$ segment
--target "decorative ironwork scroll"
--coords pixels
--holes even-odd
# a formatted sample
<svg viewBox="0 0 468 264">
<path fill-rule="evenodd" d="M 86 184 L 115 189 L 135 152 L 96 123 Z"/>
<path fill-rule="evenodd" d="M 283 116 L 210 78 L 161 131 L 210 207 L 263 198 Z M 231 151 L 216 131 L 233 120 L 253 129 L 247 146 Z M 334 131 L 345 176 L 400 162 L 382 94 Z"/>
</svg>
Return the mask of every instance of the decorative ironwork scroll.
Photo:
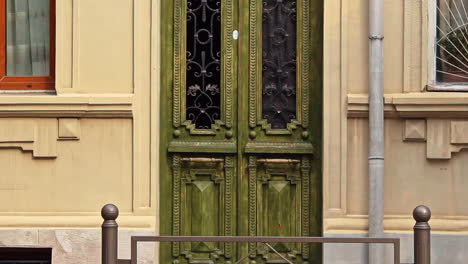
<svg viewBox="0 0 468 264">
<path fill-rule="evenodd" d="M 187 18 L 186 22 L 187 26 L 186 77 L 186 119 L 192 122 L 197 129 L 210 129 L 212 124 L 221 119 L 221 30 L 221 0 L 187 0 Z"/>
<path fill-rule="evenodd" d="M 262 26 L 263 50 L 262 55 L 263 59 L 262 78 L 262 118 L 268 120 L 272 129 L 283 129 L 287 128 L 287 124 L 296 118 L 296 79 L 297 33 L 296 35 L 297 21 L 296 0 L 263 0 L 263 21 Z"/>
</svg>

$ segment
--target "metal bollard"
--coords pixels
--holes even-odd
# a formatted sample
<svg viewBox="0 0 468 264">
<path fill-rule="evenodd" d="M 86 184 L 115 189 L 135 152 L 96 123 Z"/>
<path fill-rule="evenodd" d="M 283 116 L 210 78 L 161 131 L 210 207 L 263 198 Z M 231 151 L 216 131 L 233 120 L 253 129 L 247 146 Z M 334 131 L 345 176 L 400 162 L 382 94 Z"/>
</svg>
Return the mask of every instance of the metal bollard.
<svg viewBox="0 0 468 264">
<path fill-rule="evenodd" d="M 413 214 L 413 218 L 415 219 L 416 223 L 414 227 L 414 258 L 415 264 L 430 264 L 431 247 L 430 242 L 430 226 L 428 223 L 431 217 L 431 212 L 429 208 L 423 205 L 420 205 L 414 209 Z"/>
<path fill-rule="evenodd" d="M 116 205 L 111 204 L 107 204 L 101 209 L 101 214 L 104 220 L 102 227 L 102 264 L 118 264 L 118 225 L 116 221 L 119 214 L 119 211 Z"/>
</svg>

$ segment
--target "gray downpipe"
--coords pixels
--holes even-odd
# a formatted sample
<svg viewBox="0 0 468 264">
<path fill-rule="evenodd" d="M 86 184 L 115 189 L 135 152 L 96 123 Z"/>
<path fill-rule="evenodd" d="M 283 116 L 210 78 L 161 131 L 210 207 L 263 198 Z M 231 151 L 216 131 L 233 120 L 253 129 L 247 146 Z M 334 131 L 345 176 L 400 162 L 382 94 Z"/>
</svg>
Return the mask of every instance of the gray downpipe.
<svg viewBox="0 0 468 264">
<path fill-rule="evenodd" d="M 369 155 L 368 159 L 369 165 L 369 237 L 379 237 L 383 236 L 383 220 L 384 214 L 383 210 L 384 188 L 384 93 L 383 70 L 384 66 L 383 49 L 383 41 L 384 35 L 383 31 L 384 15 L 383 0 L 369 0 L 369 100 Z M 381 245 L 374 244 L 369 246 L 369 264 L 382 264 L 384 251 Z"/>
</svg>

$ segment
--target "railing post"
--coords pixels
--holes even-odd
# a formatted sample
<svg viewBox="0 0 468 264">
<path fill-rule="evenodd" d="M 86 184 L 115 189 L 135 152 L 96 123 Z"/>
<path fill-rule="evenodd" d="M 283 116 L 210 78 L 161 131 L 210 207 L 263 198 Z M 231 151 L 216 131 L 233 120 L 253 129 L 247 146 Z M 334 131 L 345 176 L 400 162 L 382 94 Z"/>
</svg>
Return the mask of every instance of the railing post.
<svg viewBox="0 0 468 264">
<path fill-rule="evenodd" d="M 119 214 L 119 211 L 116 205 L 111 204 L 107 204 L 101 209 L 101 214 L 104 220 L 102 227 L 102 264 L 118 264 L 118 225 L 116 221 Z"/>
<path fill-rule="evenodd" d="M 430 264 L 431 247 L 430 242 L 430 227 L 428 223 L 431 217 L 431 212 L 429 208 L 423 205 L 420 205 L 414 209 L 413 214 L 413 218 L 415 219 L 416 223 L 414 227 L 414 258 L 415 264 Z"/>
</svg>

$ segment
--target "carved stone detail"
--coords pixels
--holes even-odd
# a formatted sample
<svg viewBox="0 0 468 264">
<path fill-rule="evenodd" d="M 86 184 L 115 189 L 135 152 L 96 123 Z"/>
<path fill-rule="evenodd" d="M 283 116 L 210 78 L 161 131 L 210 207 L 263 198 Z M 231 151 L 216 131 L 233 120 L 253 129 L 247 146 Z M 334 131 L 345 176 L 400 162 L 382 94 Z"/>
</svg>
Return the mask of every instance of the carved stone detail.
<svg viewBox="0 0 468 264">
<path fill-rule="evenodd" d="M 450 125 L 451 131 L 451 138 L 450 143 L 453 144 L 468 144 L 468 120 L 456 120 L 452 121 L 451 122 L 451 127 Z"/>
<path fill-rule="evenodd" d="M 404 141 L 427 141 L 426 154 L 427 159 L 451 159 L 452 153 L 460 151 L 468 147 L 468 120 L 435 119 L 413 119 L 409 120 L 405 120 L 404 133 Z"/>
<path fill-rule="evenodd" d="M 405 121 L 404 141 L 410 142 L 413 141 L 425 141 L 426 139 L 426 120 L 424 119 L 409 119 Z"/>
<path fill-rule="evenodd" d="M 81 134 L 79 120 L 66 118 L 65 119 L 49 118 L 35 119 L 4 119 L 0 120 L 0 127 L 5 128 L 0 131 L 0 148 L 19 148 L 25 151 L 31 151 L 33 158 L 57 158 L 57 140 L 78 140 Z"/>
<path fill-rule="evenodd" d="M 58 130 L 59 128 L 58 134 L 60 140 L 79 140 L 81 135 L 81 128 L 79 119 L 75 118 L 60 118 L 62 119 L 58 119 L 59 124 L 58 125 Z"/>
</svg>

